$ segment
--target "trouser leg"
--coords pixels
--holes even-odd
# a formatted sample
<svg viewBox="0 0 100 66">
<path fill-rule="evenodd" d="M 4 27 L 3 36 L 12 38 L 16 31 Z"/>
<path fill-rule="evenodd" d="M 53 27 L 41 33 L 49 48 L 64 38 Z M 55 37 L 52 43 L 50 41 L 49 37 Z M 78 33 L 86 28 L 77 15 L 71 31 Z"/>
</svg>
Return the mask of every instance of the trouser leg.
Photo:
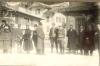
<svg viewBox="0 0 100 66">
<path fill-rule="evenodd" d="M 69 45 L 69 48 L 68 51 L 70 55 L 72 49 L 71 48 L 70 43 Z"/>
<path fill-rule="evenodd" d="M 88 55 L 89 54 L 89 50 L 85 49 L 84 51 L 84 55 Z"/>
<path fill-rule="evenodd" d="M 62 41 L 62 52 L 64 53 L 65 48 L 64 47 L 64 38 Z"/>
<path fill-rule="evenodd" d="M 61 53 L 64 53 L 64 44 L 62 43 L 64 43 L 62 39 L 60 42 L 60 49 Z"/>
<path fill-rule="evenodd" d="M 34 42 L 34 45 L 37 53 L 37 42 Z"/>
<path fill-rule="evenodd" d="M 42 54 L 44 54 L 44 43 L 42 49 Z"/>
<path fill-rule="evenodd" d="M 58 54 L 58 43 L 57 39 L 55 41 L 56 51 Z"/>
<path fill-rule="evenodd" d="M 53 39 L 50 40 L 51 44 L 51 52 L 53 52 L 53 46 L 54 42 Z"/>
<path fill-rule="evenodd" d="M 62 45 L 60 39 L 59 42 L 60 53 L 62 53 Z"/>
<path fill-rule="evenodd" d="M 90 53 L 91 56 L 93 54 L 93 50 L 91 48 Z"/>
</svg>

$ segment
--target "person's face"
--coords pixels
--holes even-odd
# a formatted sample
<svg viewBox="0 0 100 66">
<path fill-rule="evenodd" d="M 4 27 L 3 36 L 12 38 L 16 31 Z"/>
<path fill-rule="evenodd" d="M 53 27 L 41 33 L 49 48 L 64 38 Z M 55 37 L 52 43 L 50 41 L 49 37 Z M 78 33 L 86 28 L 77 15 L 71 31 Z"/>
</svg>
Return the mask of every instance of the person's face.
<svg viewBox="0 0 100 66">
<path fill-rule="evenodd" d="M 29 26 L 27 24 L 26 29 L 29 29 Z"/>
<path fill-rule="evenodd" d="M 59 29 L 62 29 L 62 26 L 59 26 Z"/>
<path fill-rule="evenodd" d="M 73 29 L 73 26 L 71 24 L 70 29 Z"/>
<path fill-rule="evenodd" d="M 80 26 L 80 29 L 83 29 L 83 26 Z"/>
<path fill-rule="evenodd" d="M 55 24 L 52 24 L 52 27 L 55 27 Z"/>
<path fill-rule="evenodd" d="M 35 26 L 34 28 L 36 31 L 37 26 Z"/>
</svg>

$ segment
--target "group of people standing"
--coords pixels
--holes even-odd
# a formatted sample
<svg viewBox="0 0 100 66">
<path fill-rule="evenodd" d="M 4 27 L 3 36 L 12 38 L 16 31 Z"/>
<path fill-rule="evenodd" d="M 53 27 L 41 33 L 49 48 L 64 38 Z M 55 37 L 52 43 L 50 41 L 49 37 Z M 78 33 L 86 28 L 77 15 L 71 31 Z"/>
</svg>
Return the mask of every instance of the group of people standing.
<svg viewBox="0 0 100 66">
<path fill-rule="evenodd" d="M 96 47 L 95 43 L 96 44 L 95 40 L 96 38 L 95 37 L 97 33 L 97 30 L 96 32 L 95 28 L 93 24 L 88 24 L 90 25 L 85 25 L 85 28 L 84 26 L 80 26 L 79 39 L 80 46 L 81 54 L 90 55 L 92 55 L 94 50 L 95 50 L 95 45 Z"/>
<path fill-rule="evenodd" d="M 25 32 L 22 37 L 21 42 L 20 44 L 24 44 L 20 46 L 23 46 L 24 51 L 28 52 L 26 53 L 31 53 L 29 52 L 33 50 L 33 45 L 32 40 L 34 43 L 34 44 L 36 51 L 37 54 L 44 54 L 44 39 L 45 37 L 44 32 L 42 28 L 42 24 L 40 22 L 37 26 L 37 24 L 34 25 L 34 31 L 32 32 L 29 27 L 30 26 L 26 26 Z"/>
<path fill-rule="evenodd" d="M 45 36 L 42 28 L 42 25 L 39 21 L 39 24 L 34 26 L 34 31 L 31 31 L 29 25 L 26 25 L 26 29 L 21 29 L 21 24 L 18 24 L 17 28 L 14 28 L 14 24 L 8 24 L 6 20 L 2 20 L 2 22 L 0 28 L 0 47 L 3 51 L 3 53 L 7 53 L 12 52 L 13 49 L 16 53 L 16 50 L 18 52 L 22 52 L 22 50 L 23 50 L 28 53 L 33 50 L 33 45 L 32 41 L 34 41 L 34 45 L 36 49 L 37 54 L 44 54 L 44 40 Z"/>
<path fill-rule="evenodd" d="M 64 48 L 66 48 L 64 44 L 65 43 L 64 40 L 66 36 L 68 39 L 67 45 L 68 51 L 69 53 L 73 53 L 77 54 L 79 50 L 80 52 L 80 54 L 87 55 L 92 55 L 93 53 L 94 48 L 95 50 L 95 38 L 96 30 L 94 28 L 93 24 L 87 24 L 89 25 L 85 24 L 87 25 L 81 26 L 79 28 L 79 32 L 74 29 L 73 30 L 73 25 L 70 25 L 70 28 L 65 32 L 66 29 L 62 26 L 57 27 L 53 27 L 56 25 L 54 25 L 51 27 L 49 35 L 51 44 L 51 52 L 53 52 L 53 48 L 55 44 L 56 49 L 57 53 L 59 48 L 60 48 L 60 53 L 64 53 L 64 50 L 67 50 Z"/>
<path fill-rule="evenodd" d="M 94 48 L 95 50 L 95 34 L 96 32 L 94 28 L 93 24 L 86 25 L 84 26 L 80 26 L 79 31 L 78 33 L 74 28 L 73 30 L 73 25 L 70 25 L 70 27 L 67 31 L 66 29 L 67 28 L 62 25 L 58 25 L 60 26 L 55 27 L 55 24 L 52 24 L 52 26 L 49 32 L 49 37 L 51 48 L 51 52 L 53 52 L 55 46 L 56 50 L 56 52 L 59 53 L 64 54 L 67 46 L 69 53 L 77 53 L 78 50 L 80 50 L 80 53 L 86 55 L 92 55 L 93 53 Z M 36 53 L 39 54 L 44 54 L 44 50 L 45 46 L 44 43 L 45 35 L 42 27 L 42 23 L 40 21 L 38 25 L 36 23 L 34 26 L 34 30 L 32 31 L 30 30 L 29 25 L 26 25 L 26 29 L 25 29 L 23 34 L 21 27 L 20 29 L 21 25 L 19 23 L 18 28 L 14 29 L 16 28 L 13 28 L 13 25 L 11 26 L 7 24 L 5 20 L 3 20 L 1 25 L 0 28 L 0 35 L 1 37 L 3 33 L 5 36 L 6 37 L 7 37 L 6 34 L 9 36 L 10 36 L 10 39 L 8 36 L 8 38 L 6 41 L 5 38 L 2 40 L 0 40 L 0 47 L 1 45 L 1 41 L 3 45 L 3 51 L 4 53 L 9 51 L 9 49 L 11 49 L 15 47 L 19 47 L 23 47 L 23 50 L 27 52 L 28 53 L 30 53 L 31 50 L 33 50 L 33 45 L 32 41 L 34 42 L 34 46 L 36 50 Z M 65 43 L 65 37 L 69 38 L 68 39 L 68 41 L 69 42 Z M 20 51 L 21 49 L 19 48 L 17 48 L 17 52 L 18 50 Z"/>
</svg>

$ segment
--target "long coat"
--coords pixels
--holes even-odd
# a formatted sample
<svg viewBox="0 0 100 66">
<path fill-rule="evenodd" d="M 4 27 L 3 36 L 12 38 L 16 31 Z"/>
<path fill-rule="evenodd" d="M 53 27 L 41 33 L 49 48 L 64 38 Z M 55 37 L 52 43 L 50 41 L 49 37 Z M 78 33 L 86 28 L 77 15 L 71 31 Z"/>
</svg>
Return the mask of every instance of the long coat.
<svg viewBox="0 0 100 66">
<path fill-rule="evenodd" d="M 35 30 L 34 29 L 32 38 L 36 49 L 37 49 L 37 30 Z"/>
<path fill-rule="evenodd" d="M 44 41 L 45 35 L 43 30 L 41 26 L 40 25 L 37 29 L 37 49 L 40 50 L 44 49 Z"/>
<path fill-rule="evenodd" d="M 23 45 L 23 49 L 26 51 L 31 51 L 33 48 L 31 36 L 31 31 L 28 29 L 26 29 L 25 32 L 25 34 L 24 34 L 22 39 L 24 40 Z"/>
<path fill-rule="evenodd" d="M 70 29 L 67 31 L 68 43 L 67 47 L 72 50 L 73 50 L 77 49 L 77 33 L 73 28 L 72 32 Z"/>
<path fill-rule="evenodd" d="M 84 34 L 84 30 L 82 31 L 80 31 L 79 34 L 79 39 L 78 37 L 79 41 L 78 46 L 79 49 L 83 49 L 83 43 L 84 45 L 83 40 L 84 36 L 83 38 Z"/>
<path fill-rule="evenodd" d="M 94 50 L 95 48 L 94 38 L 95 36 L 95 31 L 91 30 L 93 31 L 85 31 L 84 33 L 83 44 L 84 42 L 83 48 L 87 50 Z"/>
</svg>

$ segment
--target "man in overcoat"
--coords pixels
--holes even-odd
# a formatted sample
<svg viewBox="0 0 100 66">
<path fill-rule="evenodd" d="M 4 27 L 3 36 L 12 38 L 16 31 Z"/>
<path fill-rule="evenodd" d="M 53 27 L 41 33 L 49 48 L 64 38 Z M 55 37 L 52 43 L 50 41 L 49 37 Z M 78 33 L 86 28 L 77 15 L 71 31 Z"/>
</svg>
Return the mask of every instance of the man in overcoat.
<svg viewBox="0 0 100 66">
<path fill-rule="evenodd" d="M 37 28 L 37 54 L 44 54 L 44 43 L 45 35 L 42 27 L 42 23 L 40 21 L 39 24 Z"/>
<path fill-rule="evenodd" d="M 68 42 L 67 46 L 69 49 L 69 54 L 72 50 L 73 53 L 76 53 L 77 45 L 77 33 L 75 29 L 74 30 L 72 25 L 70 25 L 70 28 L 67 32 Z"/>
<path fill-rule="evenodd" d="M 80 51 L 82 55 L 83 53 L 83 44 L 84 46 L 83 42 L 84 30 L 84 26 L 80 26 L 79 33 L 79 41 L 78 48 Z"/>
</svg>

